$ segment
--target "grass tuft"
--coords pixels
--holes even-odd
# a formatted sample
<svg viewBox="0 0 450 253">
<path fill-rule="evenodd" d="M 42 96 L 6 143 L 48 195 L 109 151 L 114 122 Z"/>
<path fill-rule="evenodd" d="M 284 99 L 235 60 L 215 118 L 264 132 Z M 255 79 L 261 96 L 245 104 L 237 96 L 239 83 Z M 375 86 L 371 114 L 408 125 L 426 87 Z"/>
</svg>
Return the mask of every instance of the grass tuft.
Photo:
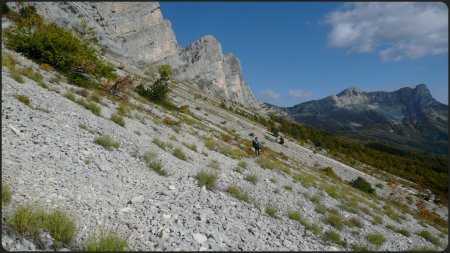
<svg viewBox="0 0 450 253">
<path fill-rule="evenodd" d="M 332 226 L 340 230 L 341 229 L 343 228 L 344 224 L 343 219 L 340 215 L 336 214 L 330 214 L 326 217 L 325 221 Z"/>
<path fill-rule="evenodd" d="M 12 196 L 12 193 L 9 186 L 5 184 L 2 183 L 2 204 L 5 205 L 9 204 L 11 200 Z"/>
<path fill-rule="evenodd" d="M 16 95 L 18 94 L 14 95 L 14 97 L 22 103 L 26 105 L 31 108 L 31 102 L 29 98 L 27 96 L 23 95 Z"/>
<path fill-rule="evenodd" d="M 265 211 L 269 216 L 274 217 L 278 210 L 277 207 L 276 207 L 272 205 L 268 205 L 265 209 Z"/>
<path fill-rule="evenodd" d="M 123 117 L 119 114 L 118 113 L 115 113 L 111 114 L 111 120 L 117 124 L 123 127 L 125 127 L 125 121 Z"/>
<path fill-rule="evenodd" d="M 256 174 L 253 174 L 245 176 L 245 178 L 244 179 L 250 182 L 254 185 L 256 185 L 257 181 L 258 181 L 258 176 Z"/>
<path fill-rule="evenodd" d="M 214 169 L 218 169 L 216 170 L 220 169 L 220 164 L 218 160 L 216 159 L 214 159 L 210 161 L 208 165 L 212 168 Z"/>
<path fill-rule="evenodd" d="M 416 234 L 424 238 L 430 242 L 436 245 L 439 245 L 439 239 L 433 236 L 432 235 L 429 231 L 425 230 L 423 230 Z"/>
<path fill-rule="evenodd" d="M 126 251 L 128 246 L 126 239 L 122 238 L 118 235 L 112 232 L 101 232 L 98 238 L 94 236 L 89 236 L 86 242 L 84 250 L 87 251 Z"/>
<path fill-rule="evenodd" d="M 231 185 L 227 188 L 227 192 L 231 194 L 234 197 L 240 200 L 247 202 L 249 202 L 250 199 L 247 193 L 241 191 L 237 186 Z"/>
<path fill-rule="evenodd" d="M 197 152 L 197 146 L 194 144 L 190 144 L 185 142 L 181 143 L 188 148 L 195 152 Z"/>
<path fill-rule="evenodd" d="M 371 243 L 377 246 L 381 246 L 386 241 L 385 237 L 381 234 L 377 233 L 368 233 L 367 236 L 367 240 Z"/>
<path fill-rule="evenodd" d="M 111 150 L 112 147 L 118 149 L 120 145 L 119 142 L 116 141 L 111 137 L 107 135 L 103 135 L 95 139 L 95 143 L 100 145 L 109 150 Z"/>
<path fill-rule="evenodd" d="M 79 98 L 78 100 L 77 98 L 75 102 L 79 104 L 89 110 L 96 115 L 99 116 L 101 115 L 101 107 L 99 107 L 96 103 L 92 102 L 88 102 L 82 98 Z"/>
<path fill-rule="evenodd" d="M 56 210 L 49 214 L 45 222 L 46 228 L 54 239 L 63 244 L 56 248 L 64 247 L 62 245 L 69 245 L 75 237 L 77 229 L 75 222 L 71 220 L 67 213 L 60 210 Z"/>
<path fill-rule="evenodd" d="M 75 102 L 76 101 L 76 97 L 75 97 L 74 93 L 70 92 L 72 91 L 68 91 L 63 95 L 70 100 Z"/>
<path fill-rule="evenodd" d="M 172 153 L 174 156 L 181 160 L 182 160 L 186 161 L 187 159 L 186 155 L 185 155 L 181 149 L 177 147 L 177 148 L 174 149 Z"/>
<path fill-rule="evenodd" d="M 239 161 L 238 166 L 239 166 L 243 168 L 247 168 L 248 164 L 244 161 Z"/>
<path fill-rule="evenodd" d="M 324 233 L 324 238 L 325 240 L 330 241 L 339 245 L 344 246 L 346 245 L 346 242 L 341 240 L 340 237 L 340 235 L 336 232 L 332 230 L 329 230 Z"/>
<path fill-rule="evenodd" d="M 216 173 L 210 172 L 206 170 L 202 170 L 197 172 L 198 184 L 200 187 L 205 186 L 206 186 L 207 189 L 212 190 L 216 187 L 216 183 L 217 179 L 218 178 Z"/>
</svg>

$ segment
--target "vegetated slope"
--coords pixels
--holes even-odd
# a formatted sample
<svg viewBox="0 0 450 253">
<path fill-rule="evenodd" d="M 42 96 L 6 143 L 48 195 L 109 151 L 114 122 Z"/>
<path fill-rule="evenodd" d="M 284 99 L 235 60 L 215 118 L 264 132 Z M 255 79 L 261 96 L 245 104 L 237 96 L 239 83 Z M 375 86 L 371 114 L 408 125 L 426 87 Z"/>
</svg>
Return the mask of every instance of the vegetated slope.
<svg viewBox="0 0 450 253">
<path fill-rule="evenodd" d="M 446 155 L 448 151 L 448 106 L 440 103 L 433 98 L 425 84 L 419 84 L 413 89 L 406 87 L 393 92 L 371 92 L 367 93 L 355 88 L 346 89 L 337 95 L 303 103 L 285 109 L 296 120 L 309 126 L 316 127 L 332 132 L 343 133 L 360 138 L 383 141 L 388 143 L 410 147 L 426 152 Z"/>
<path fill-rule="evenodd" d="M 68 77 L 77 66 L 63 68 L 52 61 L 42 62 L 45 57 L 35 59 L 39 65 L 2 46 L 2 202 L 10 204 L 2 206 L 2 246 L 8 250 L 28 250 L 66 247 L 73 250 L 86 248 L 90 237 L 103 231 L 116 231 L 128 241 L 128 249 L 135 250 L 296 250 L 381 249 L 443 248 L 448 231 L 429 220 L 436 217 L 427 210 L 434 209 L 442 217 L 447 217 L 446 209 L 417 197 L 414 190 L 387 183 L 342 164 L 289 140 L 284 146 L 279 145 L 263 126 L 251 121 L 252 115 L 246 115 L 247 109 L 206 96 L 189 84 L 177 83 L 169 101 L 159 104 L 147 100 L 124 87 L 132 82 L 151 82 L 144 69 L 126 67 L 119 61 L 113 66 L 109 65 L 104 57 L 94 58 L 97 65 L 76 73 L 77 79 Z M 55 230 L 60 226 L 61 218 L 34 231 L 35 222 L 20 223 L 16 215 L 26 203 L 34 210 L 37 205 L 49 212 L 58 209 L 65 211 L 73 219 L 77 229 L 73 240 L 62 240 Z M 262 157 L 254 159 L 250 140 L 252 135 L 260 136 L 262 144 Z M 104 83 L 100 81 L 105 73 L 109 75 L 119 93 L 107 87 L 110 94 L 104 91 Z M 349 186 L 347 182 L 355 179 L 353 186 L 371 192 L 375 189 L 376 197 Z M 79 45 L 77 41 L 66 33 L 61 33 L 62 37 L 72 42 L 69 46 Z M 99 73 L 91 70 L 99 66 L 108 66 L 108 71 Z M 3 196 L 3 186 L 9 186 L 9 197 Z M 56 59 L 68 51 L 58 50 Z M 74 85 L 88 84 L 91 90 Z M 42 36 L 53 35 L 42 29 Z M 418 215 L 414 202 L 420 203 Z M 387 195 L 397 201 L 385 201 Z"/>
<path fill-rule="evenodd" d="M 75 221 L 79 229 L 74 241 L 66 247 L 73 249 L 82 248 L 88 236 L 104 229 L 114 229 L 127 238 L 130 250 L 320 250 L 369 248 L 383 250 L 402 250 L 425 247 L 442 249 L 448 235 L 420 220 L 413 207 L 399 209 L 394 204 L 356 190 L 322 169 L 329 166 L 342 179 L 349 181 L 360 175 L 373 185 L 381 184 L 375 189 L 379 196 L 387 196 L 392 190 L 386 183 L 289 141 L 283 146 L 277 144 L 265 128 L 245 118 L 223 109 L 211 98 L 188 93 L 185 86 L 178 85 L 172 98 L 182 110 L 172 111 L 133 95 L 127 104 L 99 91 L 83 89 L 66 83 L 56 72 L 44 70 L 16 53 L 3 49 L 2 54 L 12 60 L 14 68 L 5 63 L 2 70 L 2 183 L 11 185 L 12 201 L 2 212 L 7 218 L 22 203 L 34 203 L 48 210 L 59 208 L 66 210 Z M 201 169 L 217 175 L 217 186 L 211 190 L 198 186 L 198 173 Z M 24 249 L 25 239 L 12 240 L 17 236 L 2 228 L 2 240 L 5 249 Z M 249 149 L 251 132 L 262 139 L 262 156 L 256 160 Z M 23 83 L 16 81 L 17 70 L 29 68 L 29 73 L 40 73 L 39 83 L 23 75 Z M 120 146 L 107 148 L 96 143 L 96 138 L 108 135 Z M 101 109 L 96 115 L 91 108 L 75 102 L 81 99 L 89 101 Z M 418 234 L 425 229 L 437 240 L 432 243 Z M 124 127 L 111 119 L 113 113 L 122 114 Z M 416 200 L 414 195 L 397 188 L 398 195 Z M 379 244 L 374 244 L 372 232 L 387 240 Z M 411 232 L 408 237 L 399 232 L 402 228 Z M 28 98 L 27 106 L 19 96 Z"/>
</svg>

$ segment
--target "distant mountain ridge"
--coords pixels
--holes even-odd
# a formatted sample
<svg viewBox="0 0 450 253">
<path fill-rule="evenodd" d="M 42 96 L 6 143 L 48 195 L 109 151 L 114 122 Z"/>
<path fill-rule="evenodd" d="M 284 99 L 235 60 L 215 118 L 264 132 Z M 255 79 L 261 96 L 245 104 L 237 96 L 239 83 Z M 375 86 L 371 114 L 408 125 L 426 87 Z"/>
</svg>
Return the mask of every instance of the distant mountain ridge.
<svg viewBox="0 0 450 253">
<path fill-rule="evenodd" d="M 434 153 L 446 154 L 448 149 L 448 106 L 437 101 L 431 96 L 430 92 L 425 84 L 420 84 L 413 88 L 406 87 L 392 92 L 377 91 L 373 92 L 365 92 L 356 88 L 349 88 L 335 95 L 329 96 L 322 99 L 305 102 L 291 107 L 280 108 L 297 121 L 313 127 L 317 127 L 327 131 L 346 134 L 362 138 L 409 146 Z"/>
</svg>

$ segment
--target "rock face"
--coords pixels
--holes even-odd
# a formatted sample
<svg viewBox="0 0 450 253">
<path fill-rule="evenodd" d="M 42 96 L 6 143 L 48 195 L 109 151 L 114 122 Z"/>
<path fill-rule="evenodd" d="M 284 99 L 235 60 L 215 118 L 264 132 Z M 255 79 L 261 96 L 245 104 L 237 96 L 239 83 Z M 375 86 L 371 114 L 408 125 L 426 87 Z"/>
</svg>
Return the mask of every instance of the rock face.
<svg viewBox="0 0 450 253">
<path fill-rule="evenodd" d="M 175 78 L 196 82 L 205 92 L 222 98 L 232 100 L 245 105 L 256 105 L 257 102 L 248 84 L 244 81 L 240 63 L 237 57 L 231 54 L 224 55 L 220 44 L 214 37 L 209 35 L 205 36 L 184 49 L 177 44 L 175 35 L 168 20 L 164 20 L 158 2 L 41 2 L 32 4 L 36 7 L 37 11 L 49 21 L 73 28 L 80 33 L 89 37 L 108 49 L 108 53 L 125 62 L 142 67 L 151 64 L 157 65 L 168 64 L 175 68 Z"/>
<path fill-rule="evenodd" d="M 175 60 L 173 57 L 160 63 L 166 63 L 173 65 L 177 68 L 176 77 L 179 79 L 196 81 L 201 89 L 211 94 L 218 95 L 226 99 L 233 100 L 245 105 L 255 105 L 257 102 L 247 83 L 244 81 L 240 63 L 238 58 L 231 54 L 224 55 L 220 44 L 213 36 L 209 35 L 203 37 L 179 53 L 179 58 Z"/>
<path fill-rule="evenodd" d="M 164 20 L 158 2 L 42 2 L 33 4 L 39 13 L 43 15 L 46 20 L 55 22 L 61 25 L 69 26 L 82 33 L 87 33 L 97 40 L 99 44 L 106 46 L 111 53 L 126 58 L 128 61 L 137 63 L 142 62 L 153 62 L 162 59 L 168 55 L 177 53 L 178 45 L 176 41 L 175 35 L 171 28 L 171 22 Z"/>
<path fill-rule="evenodd" d="M 296 120 L 312 126 L 321 128 L 328 131 L 348 133 L 364 136 L 368 136 L 398 144 L 408 141 L 408 145 L 439 153 L 447 153 L 448 137 L 447 129 L 448 125 L 448 106 L 440 103 L 433 98 L 425 84 L 419 84 L 414 89 L 406 87 L 393 92 L 364 92 L 356 88 L 349 88 L 336 95 L 330 96 L 323 99 L 306 102 L 284 109 Z"/>
</svg>

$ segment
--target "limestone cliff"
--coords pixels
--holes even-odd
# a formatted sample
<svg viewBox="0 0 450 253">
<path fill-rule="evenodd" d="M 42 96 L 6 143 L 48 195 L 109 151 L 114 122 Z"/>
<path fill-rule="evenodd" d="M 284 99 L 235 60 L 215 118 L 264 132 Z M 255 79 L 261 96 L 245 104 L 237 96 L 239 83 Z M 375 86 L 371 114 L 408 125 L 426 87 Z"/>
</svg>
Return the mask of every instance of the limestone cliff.
<svg viewBox="0 0 450 253">
<path fill-rule="evenodd" d="M 219 42 L 213 37 L 209 35 L 202 38 L 185 49 L 178 45 L 170 21 L 164 19 L 158 2 L 40 2 L 38 3 L 25 3 L 34 5 L 38 11 L 46 20 L 70 27 L 97 42 L 111 55 L 120 60 L 142 68 L 149 64 L 159 65 L 164 64 L 170 64 L 175 70 L 175 77 L 179 79 L 188 80 L 201 84 L 205 92 L 246 105 L 256 105 L 257 102 L 248 84 L 244 81 L 240 63 L 236 57 L 230 54 L 224 56 Z M 10 4 L 13 9 L 15 4 Z"/>
</svg>

